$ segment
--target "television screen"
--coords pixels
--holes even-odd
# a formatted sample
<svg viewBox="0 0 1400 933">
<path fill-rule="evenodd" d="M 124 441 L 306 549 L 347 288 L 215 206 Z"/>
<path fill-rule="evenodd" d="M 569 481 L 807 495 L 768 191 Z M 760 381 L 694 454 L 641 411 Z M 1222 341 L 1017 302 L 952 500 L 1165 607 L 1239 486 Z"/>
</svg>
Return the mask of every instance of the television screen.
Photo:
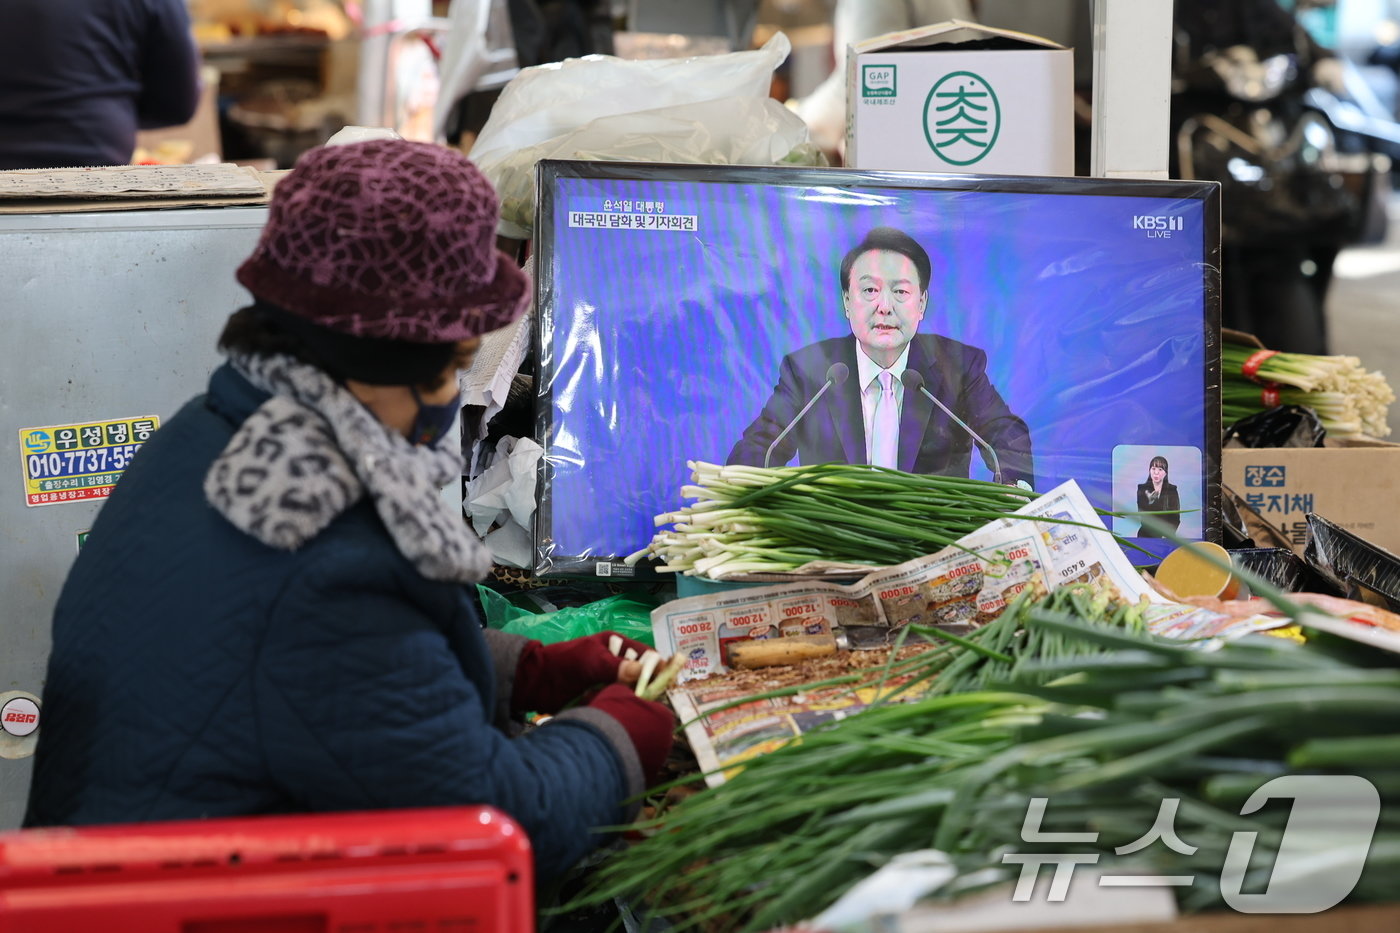
<svg viewBox="0 0 1400 933">
<path fill-rule="evenodd" d="M 620 558 L 646 546 L 655 532 L 653 517 L 680 506 L 691 460 L 774 465 L 832 461 L 885 464 L 909 471 L 1024 482 L 1041 492 L 1074 478 L 1097 507 L 1115 513 L 1157 512 L 1188 539 L 1216 537 L 1219 505 L 1219 201 L 1216 183 L 1078 178 L 939 175 L 830 169 L 543 161 L 535 235 L 539 358 L 537 410 L 542 459 L 534 570 L 539 574 L 626 574 Z M 1160 556 L 1169 545 L 1127 514 L 1105 518 L 1111 529 Z"/>
</svg>

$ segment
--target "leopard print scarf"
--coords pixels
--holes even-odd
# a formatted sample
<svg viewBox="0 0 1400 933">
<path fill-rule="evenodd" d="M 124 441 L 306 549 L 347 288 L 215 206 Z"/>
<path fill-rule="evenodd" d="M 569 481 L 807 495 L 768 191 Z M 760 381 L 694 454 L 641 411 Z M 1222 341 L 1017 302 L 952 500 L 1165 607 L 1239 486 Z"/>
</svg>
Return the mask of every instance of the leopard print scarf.
<svg viewBox="0 0 1400 933">
<path fill-rule="evenodd" d="M 234 356 L 231 361 L 236 370 L 257 387 L 273 395 L 243 422 L 205 477 L 204 492 L 210 504 L 239 529 L 278 550 L 295 550 L 312 539 L 367 493 L 399 550 L 426 579 L 465 583 L 482 579 L 491 571 L 491 554 L 468 528 L 463 516 L 443 503 L 438 490 L 461 477 L 463 464 L 460 450 L 449 444 L 437 449 L 410 445 L 406 438 L 384 426 L 367 408 L 323 371 L 287 356 Z"/>
</svg>

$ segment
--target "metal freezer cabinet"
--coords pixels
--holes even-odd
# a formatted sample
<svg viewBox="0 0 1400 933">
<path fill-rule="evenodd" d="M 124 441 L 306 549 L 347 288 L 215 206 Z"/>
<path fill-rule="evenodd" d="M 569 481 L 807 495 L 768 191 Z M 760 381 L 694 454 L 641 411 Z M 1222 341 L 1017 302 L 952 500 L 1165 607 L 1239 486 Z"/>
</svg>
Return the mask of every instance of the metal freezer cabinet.
<svg viewBox="0 0 1400 933">
<path fill-rule="evenodd" d="M 0 629 L 5 641 L 0 656 L 0 820 L 0 830 L 19 826 L 27 792 L 35 725 L 42 729 L 42 714 L 28 698 L 42 696 L 52 609 L 83 535 L 104 500 L 92 489 L 40 493 L 36 475 L 55 454 L 28 459 L 86 427 L 96 440 L 96 426 L 106 426 L 108 441 L 134 440 L 149 415 L 164 421 L 203 386 L 220 359 L 215 344 L 229 313 L 248 303 L 249 295 L 234 279 L 235 269 L 251 251 L 268 214 L 264 206 L 90 213 L 0 215 L 0 524 Z M 93 465 L 108 470 L 123 463 L 123 445 L 105 448 L 112 461 Z M 100 483 L 109 472 L 67 482 Z"/>
</svg>

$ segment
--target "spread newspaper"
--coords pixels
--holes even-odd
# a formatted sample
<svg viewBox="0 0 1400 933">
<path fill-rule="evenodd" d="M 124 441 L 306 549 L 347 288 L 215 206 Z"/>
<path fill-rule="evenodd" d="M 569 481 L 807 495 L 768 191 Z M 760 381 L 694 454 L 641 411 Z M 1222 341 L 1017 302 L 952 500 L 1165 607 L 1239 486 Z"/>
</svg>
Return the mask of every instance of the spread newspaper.
<svg viewBox="0 0 1400 933">
<path fill-rule="evenodd" d="M 724 770 L 777 747 L 818 724 L 854 713 L 897 684 L 874 681 L 856 690 L 845 684 L 745 704 L 697 718 L 756 691 L 707 676 L 726 672 L 729 647 L 738 641 L 799 635 L 836 637 L 853 649 L 888 649 L 906 625 L 937 626 L 957 633 L 993 620 L 1022 589 L 1039 580 L 1047 590 L 1072 582 L 1107 581 L 1129 602 L 1144 602 L 1148 629 L 1165 636 L 1187 639 L 1228 639 L 1286 624 L 1288 620 L 1262 615 L 1240 618 L 1170 601 L 1152 589 L 1135 569 L 1072 479 L 1024 506 L 1011 516 L 989 523 L 941 552 L 873 571 L 852 584 L 816 580 L 740 589 L 668 602 L 651 613 L 656 646 L 663 655 L 680 653 L 687 659 L 679 684 L 669 695 L 709 784 L 721 783 Z"/>
</svg>

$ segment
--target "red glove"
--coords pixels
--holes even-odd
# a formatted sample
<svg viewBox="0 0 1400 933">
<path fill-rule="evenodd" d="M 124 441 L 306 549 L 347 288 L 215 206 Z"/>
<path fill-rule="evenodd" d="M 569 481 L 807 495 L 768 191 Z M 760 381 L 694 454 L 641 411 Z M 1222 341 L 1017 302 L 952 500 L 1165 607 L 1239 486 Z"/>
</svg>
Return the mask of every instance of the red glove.
<svg viewBox="0 0 1400 933">
<path fill-rule="evenodd" d="M 628 648 L 634 649 L 638 657 L 651 648 L 638 641 L 606 631 L 594 635 L 550 645 L 534 641 L 526 645 L 517 663 L 511 703 L 514 713 L 534 712 L 555 713 L 591 689 L 616 682 L 619 668 L 624 659 L 609 652 L 609 642 L 612 637 L 621 638 L 620 654 L 625 654 Z"/>
<path fill-rule="evenodd" d="M 645 785 L 650 786 L 655 780 L 667 758 L 673 743 L 674 716 L 669 707 L 661 703 L 642 699 L 636 695 L 632 688 L 619 684 L 614 684 L 601 690 L 587 705 L 610 715 L 622 725 L 632 742 L 641 764 Z"/>
</svg>

